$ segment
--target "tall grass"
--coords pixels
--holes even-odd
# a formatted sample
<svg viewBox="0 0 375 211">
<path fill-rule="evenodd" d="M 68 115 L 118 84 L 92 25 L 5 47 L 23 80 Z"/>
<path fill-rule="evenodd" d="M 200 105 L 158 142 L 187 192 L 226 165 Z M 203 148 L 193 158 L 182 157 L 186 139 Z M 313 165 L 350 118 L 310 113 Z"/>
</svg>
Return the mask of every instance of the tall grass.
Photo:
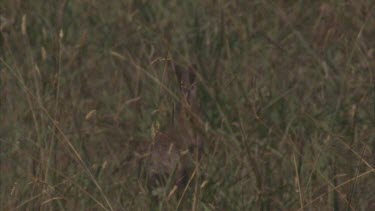
<svg viewBox="0 0 375 211">
<path fill-rule="evenodd" d="M 192 1 L 100 1 L 24 1 L 2 0 L 0 6 L 0 183 L 0 206 L 5 210 L 148 210 L 150 199 L 140 168 L 130 158 L 137 154 L 137 146 L 152 138 L 152 130 L 166 128 L 171 122 L 176 102 L 175 92 L 177 88 L 174 76 L 166 66 L 168 59 L 183 65 L 196 64 L 199 71 L 199 97 L 201 104 L 200 131 L 204 136 L 204 154 L 200 162 L 198 179 L 191 182 L 181 204 L 178 200 L 164 200 L 159 208 L 170 210 L 370 210 L 375 209 L 375 57 L 375 4 L 372 0 L 350 1 Z"/>
</svg>

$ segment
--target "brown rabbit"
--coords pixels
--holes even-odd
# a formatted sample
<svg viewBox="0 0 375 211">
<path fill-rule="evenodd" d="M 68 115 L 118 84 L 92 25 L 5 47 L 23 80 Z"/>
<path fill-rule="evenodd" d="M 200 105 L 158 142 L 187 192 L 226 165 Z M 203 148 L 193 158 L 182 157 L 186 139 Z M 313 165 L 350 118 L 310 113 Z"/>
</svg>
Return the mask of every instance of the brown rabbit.
<svg viewBox="0 0 375 211">
<path fill-rule="evenodd" d="M 155 188 L 155 186 L 165 186 L 167 183 L 177 187 L 181 189 L 185 187 L 194 170 L 195 163 L 194 165 L 195 158 L 199 156 L 202 146 L 201 140 L 193 130 L 193 121 L 191 120 L 194 115 L 198 115 L 198 105 L 196 101 L 197 87 L 195 69 L 192 67 L 186 68 L 176 65 L 172 65 L 178 79 L 181 94 L 177 109 L 177 114 L 173 125 L 164 132 L 157 132 L 149 149 L 149 152 L 144 166 L 148 176 L 149 184 Z M 196 152 L 198 156 L 193 156 Z"/>
</svg>

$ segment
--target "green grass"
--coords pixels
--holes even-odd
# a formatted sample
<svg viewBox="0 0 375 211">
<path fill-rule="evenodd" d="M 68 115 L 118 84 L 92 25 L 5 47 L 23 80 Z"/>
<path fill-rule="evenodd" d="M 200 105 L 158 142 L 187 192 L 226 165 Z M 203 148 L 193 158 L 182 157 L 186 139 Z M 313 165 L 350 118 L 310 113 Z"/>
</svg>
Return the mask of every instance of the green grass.
<svg viewBox="0 0 375 211">
<path fill-rule="evenodd" d="M 176 83 L 174 73 L 165 68 L 167 59 L 184 65 L 197 64 L 199 77 L 199 98 L 201 106 L 204 136 L 204 154 L 200 163 L 199 177 L 191 183 L 182 202 L 177 198 L 161 202 L 159 208 L 163 210 L 193 210 L 194 205 L 200 210 L 375 210 L 375 38 L 375 4 L 372 0 L 350 1 L 208 1 L 145 1 L 141 0 L 101 1 L 28 1 L 1 0 L 0 5 L 0 158 L 0 207 L 5 210 L 148 210 L 151 199 L 139 166 L 127 158 L 131 157 L 141 143 L 151 139 L 152 129 L 159 125 L 162 130 L 170 124 L 176 102 Z M 197 184 L 199 191 L 193 190 Z"/>
</svg>

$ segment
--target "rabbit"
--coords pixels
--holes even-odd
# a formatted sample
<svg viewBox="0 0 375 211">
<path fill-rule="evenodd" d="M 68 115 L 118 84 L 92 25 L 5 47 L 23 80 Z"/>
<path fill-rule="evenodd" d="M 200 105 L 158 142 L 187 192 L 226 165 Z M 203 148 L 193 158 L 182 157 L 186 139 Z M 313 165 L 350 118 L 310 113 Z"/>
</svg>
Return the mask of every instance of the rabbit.
<svg viewBox="0 0 375 211">
<path fill-rule="evenodd" d="M 179 84 L 180 98 L 176 109 L 177 113 L 173 125 L 163 132 L 157 132 L 149 148 L 149 152 L 144 166 L 147 173 L 149 184 L 154 188 L 158 186 L 165 186 L 169 184 L 176 187 L 181 190 L 186 186 L 194 171 L 196 158 L 199 159 L 202 149 L 202 144 L 201 137 L 194 131 L 194 127 L 192 119 L 194 115 L 199 115 L 199 108 L 197 100 L 197 86 L 195 69 L 192 67 L 185 68 L 178 65 L 172 65 L 174 71 L 177 77 L 177 80 Z"/>
</svg>

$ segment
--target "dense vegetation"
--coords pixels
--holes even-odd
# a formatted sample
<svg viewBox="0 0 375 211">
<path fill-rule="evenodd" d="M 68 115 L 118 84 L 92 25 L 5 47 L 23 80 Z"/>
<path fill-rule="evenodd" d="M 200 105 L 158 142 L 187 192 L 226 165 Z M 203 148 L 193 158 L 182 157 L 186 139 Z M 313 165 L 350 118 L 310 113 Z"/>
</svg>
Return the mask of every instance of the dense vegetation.
<svg viewBox="0 0 375 211">
<path fill-rule="evenodd" d="M 163 1 L 123 0 L 41 1 L 0 0 L 0 206 L 2 210 L 148 210 L 151 198 L 142 176 L 142 167 L 132 159 L 139 145 L 151 139 L 156 130 L 162 130 L 172 123 L 177 89 L 175 77 L 166 65 L 168 60 L 183 65 L 194 64 L 198 67 L 201 132 L 204 136 L 204 153 L 200 161 L 196 178 L 192 180 L 185 194 L 174 194 L 184 197 L 171 197 L 167 189 L 158 209 L 166 210 L 375 210 L 375 52 L 375 4 L 374 0 L 346 1 L 337 0 L 323 1 L 209 1 Z"/>
</svg>

